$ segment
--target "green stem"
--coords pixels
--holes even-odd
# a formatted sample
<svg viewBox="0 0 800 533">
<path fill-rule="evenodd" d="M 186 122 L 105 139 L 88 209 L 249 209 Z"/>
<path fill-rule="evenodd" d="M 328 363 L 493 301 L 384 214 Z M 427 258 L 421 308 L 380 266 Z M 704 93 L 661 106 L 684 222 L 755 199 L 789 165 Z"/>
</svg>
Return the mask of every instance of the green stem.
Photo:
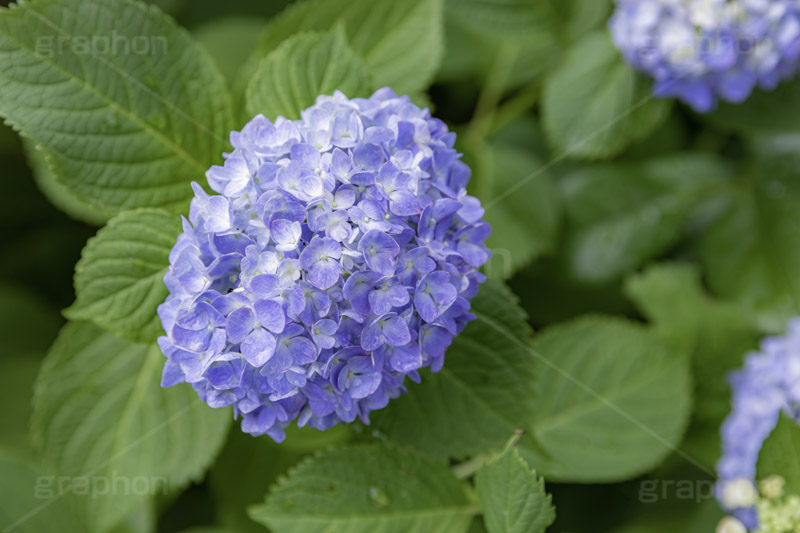
<svg viewBox="0 0 800 533">
<path fill-rule="evenodd" d="M 519 53 L 520 49 L 519 45 L 515 43 L 504 43 L 499 48 L 489 71 L 483 88 L 479 97 L 473 117 L 467 129 L 466 137 L 468 145 L 472 147 L 478 146 L 484 142 L 494 119 L 498 104 L 502 98 L 503 92 Z"/>
<path fill-rule="evenodd" d="M 541 90 L 538 84 L 531 83 L 526 86 L 511 98 L 500 106 L 495 113 L 494 119 L 488 133 L 491 136 L 530 110 L 535 105 L 539 98 Z"/>
<path fill-rule="evenodd" d="M 471 458 L 463 462 L 453 466 L 452 469 L 453 475 L 460 480 L 464 480 L 471 477 L 487 462 L 491 459 L 492 455 L 488 454 L 483 454 Z"/>
</svg>

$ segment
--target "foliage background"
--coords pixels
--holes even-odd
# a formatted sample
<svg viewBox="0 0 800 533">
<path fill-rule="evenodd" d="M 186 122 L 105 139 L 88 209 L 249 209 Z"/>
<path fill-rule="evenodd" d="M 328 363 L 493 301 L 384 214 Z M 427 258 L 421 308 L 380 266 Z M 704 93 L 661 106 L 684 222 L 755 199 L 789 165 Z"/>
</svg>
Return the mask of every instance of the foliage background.
<svg viewBox="0 0 800 533">
<path fill-rule="evenodd" d="M 418 66 L 401 53 L 388 67 L 373 57 L 370 75 L 408 90 L 416 102 L 428 105 L 459 134 L 459 147 L 474 170 L 471 191 L 485 203 L 496 256 L 486 270 L 491 278 L 505 281 L 519 300 L 519 308 L 500 285 L 489 291 L 483 309 L 502 323 L 506 344 L 485 341 L 497 332 L 475 325 L 471 336 L 486 343 L 476 348 L 457 343 L 446 367 L 475 386 L 464 402 L 489 396 L 493 433 L 451 412 L 430 413 L 430 431 L 422 431 L 407 399 L 376 420 L 379 432 L 446 465 L 498 452 L 519 426 L 518 409 L 532 424 L 522 441 L 528 463 L 543 475 L 557 513 L 552 532 L 613 532 L 710 531 L 721 516 L 714 500 L 697 492 L 713 480 L 713 465 L 719 454 L 717 430 L 729 407 L 725 376 L 763 334 L 781 332 L 788 317 L 797 314 L 800 295 L 800 190 L 797 184 L 799 83 L 787 83 L 772 94 L 757 94 L 742 107 L 725 106 L 706 118 L 669 102 L 648 99 L 649 85 L 622 62 L 603 29 L 612 5 L 605 0 L 535 2 L 430 1 L 438 17 L 426 17 L 422 52 L 437 63 L 420 81 L 396 73 Z M 60 311 L 74 303 L 73 272 L 85 243 L 108 216 L 69 202 L 30 142 L 24 141 L 8 126 L 0 128 L 0 165 L 4 173 L 3 243 L 0 247 L 0 327 L 5 347 L 0 363 L 0 444 L 6 457 L 38 463 L 41 449 L 30 437 L 31 400 L 40 366 L 64 321 Z M 114 532 L 227 531 L 265 531 L 245 514 L 292 465 L 331 445 L 375 441 L 374 429 L 357 425 L 326 431 L 292 431 L 282 446 L 232 430 L 212 465 L 183 491 L 143 500 Z M 290 23 L 276 25 L 273 18 L 290 2 L 157 0 L 157 4 L 206 47 L 232 91 L 233 124 L 238 128 L 255 110 L 274 104 L 270 95 L 247 94 L 247 74 L 258 72 L 258 60 L 295 32 Z M 523 366 L 512 384 L 467 363 L 486 359 L 488 352 L 501 354 L 502 364 Z M 619 403 L 622 414 L 584 393 L 555 369 L 569 363 L 579 380 Z M 588 405 L 589 413 L 562 432 L 541 427 L 571 406 Z M 416 397 L 455 390 L 447 377 L 426 374 Z M 24 489 L 30 479 L 5 463 L 4 495 Z M 436 433 L 436 416 L 456 418 L 454 432 Z M 531 349 L 553 362 L 526 367 L 523 354 Z M 57 363 L 48 368 L 40 380 L 58 389 Z M 43 398 L 42 418 L 59 405 L 57 398 Z M 42 510 L 42 524 L 57 524 L 57 510 Z M 508 385 L 513 394 L 508 403 L 494 390 Z M 98 320 L 77 307 L 70 318 Z M 470 532 L 484 531 L 484 520 L 475 516 Z M 21 509 L 5 508 L 0 516 L 16 518 Z M 641 496 L 655 486 L 655 503 Z M 695 489 L 692 494 L 676 492 L 687 483 Z M 410 25 L 405 39 L 419 39 Z M 20 531 L 37 531 L 34 520 Z M 355 31 L 344 22 L 348 38 Z"/>
</svg>

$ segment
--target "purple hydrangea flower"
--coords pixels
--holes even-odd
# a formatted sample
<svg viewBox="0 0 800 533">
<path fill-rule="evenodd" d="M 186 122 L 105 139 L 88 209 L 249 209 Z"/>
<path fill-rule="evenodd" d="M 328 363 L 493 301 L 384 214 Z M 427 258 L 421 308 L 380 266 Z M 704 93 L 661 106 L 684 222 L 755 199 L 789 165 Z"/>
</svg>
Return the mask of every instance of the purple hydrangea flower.
<svg viewBox="0 0 800 533">
<path fill-rule="evenodd" d="M 618 7 L 609 24 L 614 42 L 631 65 L 654 78 L 654 94 L 659 97 L 680 98 L 701 114 L 712 110 L 719 99 L 735 103 L 744 102 L 756 87 L 771 91 L 783 80 L 795 76 L 800 56 L 800 0 L 615 0 Z"/>
<path fill-rule="evenodd" d="M 166 332 L 158 341 L 166 357 L 162 386 L 188 381 L 211 407 L 233 406 L 245 432 L 283 440 L 285 427 L 292 421 L 320 429 L 359 418 L 369 424 L 369 414 L 404 392 L 405 377 L 418 382 L 420 368 L 442 369 L 446 349 L 471 318 L 469 303 L 483 277 L 476 269 L 490 257 L 484 242 L 490 232 L 478 200 L 465 194 L 470 172 L 453 147 L 455 137 L 438 119 L 386 88 L 365 99 L 347 99 L 344 95 L 322 96 L 294 122 L 279 117 L 274 123 L 260 115 L 230 137 L 235 151 L 206 173 L 212 196 L 196 184 L 189 217 L 170 255 L 170 268 L 164 279 L 171 293 L 158 310 Z"/>
<path fill-rule="evenodd" d="M 726 492 L 741 492 L 737 488 L 744 481 L 755 483 L 757 461 L 762 445 L 776 426 L 782 411 L 800 423 L 800 318 L 792 320 L 785 336 L 767 338 L 761 342 L 761 350 L 748 355 L 743 369 L 732 374 L 730 381 L 733 389 L 732 411 L 722 426 L 722 444 L 723 454 L 716 467 L 720 479 L 718 490 L 721 502 L 728 509 L 751 530 L 756 529 L 758 523 L 755 508 L 751 505 L 733 507 L 729 500 L 737 500 L 735 496 L 726 498 Z"/>
</svg>

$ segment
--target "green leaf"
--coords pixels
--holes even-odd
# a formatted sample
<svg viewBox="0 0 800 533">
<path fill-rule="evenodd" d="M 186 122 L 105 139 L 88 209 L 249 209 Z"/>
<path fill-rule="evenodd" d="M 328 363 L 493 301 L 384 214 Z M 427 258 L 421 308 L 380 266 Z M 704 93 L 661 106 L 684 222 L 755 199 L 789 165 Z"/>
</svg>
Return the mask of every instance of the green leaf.
<svg viewBox="0 0 800 533">
<path fill-rule="evenodd" d="M 264 533 L 264 527 L 252 521 L 247 514 L 247 506 L 263 502 L 264 496 L 279 476 L 285 473 L 302 459 L 304 455 L 295 451 L 287 449 L 268 438 L 255 438 L 234 428 L 231 432 L 225 445 L 208 475 L 208 483 L 215 505 L 215 515 L 218 523 L 238 533 Z"/>
<path fill-rule="evenodd" d="M 257 47 L 268 21 L 264 12 L 265 5 L 259 2 L 258 7 L 259 16 L 247 15 L 230 15 L 221 17 L 217 14 L 214 18 L 192 29 L 192 34 L 210 55 L 230 87 L 236 123 L 243 124 L 252 119 L 245 105 L 245 95 L 249 79 L 245 79 L 240 75 L 249 63 L 253 52 Z M 247 71 L 251 77 L 258 63 L 254 61 L 252 71 Z M 281 5 L 277 4 L 270 9 L 280 9 Z"/>
<path fill-rule="evenodd" d="M 300 427 L 296 425 L 292 425 L 285 428 L 286 438 L 281 444 L 282 448 L 288 451 L 299 453 L 309 453 L 335 445 L 344 443 L 351 439 L 353 433 L 350 425 L 338 425 L 322 431 L 308 426 Z"/>
<path fill-rule="evenodd" d="M 147 501 L 125 519 L 110 530 L 110 533 L 155 533 L 158 519 L 155 501 L 151 499 Z"/>
<path fill-rule="evenodd" d="M 562 23 L 568 36 L 571 40 L 575 40 L 579 39 L 588 32 L 598 28 L 606 22 L 612 9 L 612 4 L 611 0 L 549 0 L 554 7 L 559 13 L 562 19 Z"/>
<path fill-rule="evenodd" d="M 548 327 L 534 339 L 533 347 L 538 355 L 533 432 L 522 437 L 520 444 L 522 454 L 537 471 L 551 481 L 580 482 L 609 482 L 635 477 L 661 462 L 680 442 L 690 411 L 690 378 L 686 357 L 678 357 L 654 335 L 636 323 L 611 317 L 590 316 Z"/>
<path fill-rule="evenodd" d="M 478 31 L 465 25 L 447 10 L 445 10 L 444 23 L 445 44 L 444 55 L 436 75 L 436 81 L 447 83 L 452 83 L 472 78 L 479 69 L 479 65 L 483 68 L 481 52 L 485 54 L 486 50 L 482 46 L 484 40 Z M 466 94 L 465 86 L 455 86 L 461 94 Z"/>
<path fill-rule="evenodd" d="M 251 115 L 261 113 L 273 120 L 279 116 L 291 119 L 298 119 L 302 110 L 314 104 L 318 95 L 330 95 L 338 89 L 351 98 L 369 96 L 371 85 L 369 73 L 361 60 L 349 46 L 342 25 L 324 34 L 301 34 L 288 39 L 262 61 L 248 88 L 247 95 L 247 106 Z"/>
<path fill-rule="evenodd" d="M 271 490 L 264 504 L 250 507 L 249 511 L 252 519 L 266 526 L 275 533 L 309 533 L 335 531 L 339 533 L 405 533 L 411 531 L 421 531 L 433 533 L 451 533 L 466 532 L 476 508 L 468 499 L 463 486 L 445 465 L 425 459 L 408 451 L 380 444 L 371 444 L 335 449 L 321 453 L 297 466 Z"/>
<path fill-rule="evenodd" d="M 780 475 L 786 481 L 785 494 L 800 495 L 800 423 L 783 413 L 777 425 L 765 442 L 760 452 L 757 467 L 757 478 L 763 479 L 772 475 Z"/>
<path fill-rule="evenodd" d="M 234 80 L 240 69 L 248 60 L 250 52 L 257 46 L 262 32 L 267 23 L 266 18 L 239 15 L 218 16 L 209 22 L 192 29 L 193 35 L 214 60 L 221 73 L 226 80 Z"/>
<path fill-rule="evenodd" d="M 689 416 L 690 386 L 687 357 L 674 357 L 668 346 L 639 325 L 609 318 L 588 318 L 550 328 L 531 344 L 525 314 L 516 304 L 515 296 L 498 282 L 486 282 L 473 302 L 472 312 L 477 316 L 448 348 L 444 368 L 437 374 L 423 373 L 421 384 L 409 386 L 408 394 L 392 401 L 388 407 L 373 414 L 374 425 L 392 440 L 435 457 L 463 457 L 499 450 L 516 429 L 528 431 L 521 441 L 521 453 L 540 474 L 558 481 L 602 482 L 631 478 L 660 462 L 679 442 Z"/>
<path fill-rule="evenodd" d="M 350 434 L 350 426 L 340 424 L 322 432 L 306 425 L 303 429 L 293 425 L 286 428 L 287 439 L 279 445 L 267 437 L 256 438 L 237 430 L 233 430 L 208 476 L 208 484 L 213 494 L 218 522 L 239 533 L 264 533 L 264 527 L 250 520 L 246 512 L 249 505 L 261 503 L 278 476 L 284 474 L 307 454 L 346 442 Z"/>
<path fill-rule="evenodd" d="M 201 477 L 223 444 L 230 420 L 230 410 L 213 410 L 203 403 L 188 384 L 162 390 L 159 383 L 164 359 L 158 347 L 124 342 L 88 323 L 74 322 L 62 329 L 41 370 L 36 386 L 32 432 L 47 466 L 60 476 L 68 476 L 73 493 L 80 495 L 85 517 L 94 532 L 106 531 L 136 510 L 151 497 L 182 486 Z M 89 489 L 96 486 L 96 478 L 107 483 L 118 482 L 118 490 L 101 493 Z M 143 478 L 148 490 L 142 490 Z M 140 479 L 137 491 L 133 483 Z"/>
<path fill-rule="evenodd" d="M 555 510 L 551 502 L 552 497 L 545 492 L 544 480 L 538 477 L 520 456 L 516 447 L 510 446 L 499 456 L 488 463 L 478 472 L 475 482 L 478 496 L 484 512 L 484 521 L 489 533 L 542 533 L 555 519 Z"/>
<path fill-rule="evenodd" d="M 18 533 L 85 533 L 89 531 L 83 523 L 75 509 L 72 494 L 60 492 L 59 481 L 56 476 L 48 475 L 36 464 L 31 461 L 0 448 L 0 530 Z"/>
<path fill-rule="evenodd" d="M 753 133 L 747 139 L 747 152 L 751 159 L 753 168 L 758 169 L 759 175 L 764 176 L 774 175 L 785 176 L 796 176 L 800 162 L 800 133 L 795 132 L 765 133 Z"/>
<path fill-rule="evenodd" d="M 782 82 L 774 91 L 756 90 L 744 103 L 736 104 L 721 102 L 718 109 L 713 113 L 706 116 L 709 121 L 717 125 L 749 136 L 755 133 L 764 132 L 797 132 L 797 123 L 800 123 L 800 80 Z"/>
<path fill-rule="evenodd" d="M 558 190 L 546 170 L 544 163 L 527 151 L 513 146 L 488 146 L 483 153 L 474 184 L 475 190 L 486 208 L 485 219 L 493 228 L 486 245 L 493 250 L 493 256 L 485 271 L 492 277 L 507 278 L 539 256 L 548 254 L 555 250 L 561 218 L 561 205 Z"/>
<path fill-rule="evenodd" d="M 754 178 L 741 189 L 724 212 L 704 235 L 701 248 L 706 277 L 713 292 L 721 296 L 734 299 L 744 306 L 762 329 L 772 332 L 782 332 L 789 318 L 800 314 L 800 218 L 796 215 L 800 209 L 800 182 L 793 176 L 781 176 L 772 174 L 759 178 Z"/>
<path fill-rule="evenodd" d="M 0 433 L 0 446 L 32 456 L 34 452 L 29 433 L 31 411 L 30 400 L 33 395 L 33 385 L 41 363 L 49 345 L 56 336 L 63 322 L 56 308 L 44 301 L 35 293 L 22 286 L 3 283 L 0 286 L 0 336 L 3 340 L 3 355 L 0 359 L 0 418 L 3 422 L 3 429 Z"/>
<path fill-rule="evenodd" d="M 757 335 L 739 306 L 732 302 L 713 299 L 702 289 L 699 269 L 690 264 L 656 264 L 642 273 L 628 279 L 625 286 L 626 291 L 653 325 L 657 334 L 681 352 L 691 354 L 693 375 L 695 380 L 693 420 L 682 448 L 691 456 L 700 460 L 708 467 L 713 468 L 721 453 L 719 427 L 730 410 L 730 390 L 727 380 L 729 372 L 741 366 L 745 353 L 757 346 Z"/>
<path fill-rule="evenodd" d="M 560 57 L 563 47 L 554 18 L 546 7 L 532 6 L 530 12 L 534 15 L 519 25 L 512 17 L 507 21 L 513 31 L 504 31 L 504 20 L 495 20 L 495 24 L 490 31 L 484 30 L 474 17 L 468 16 L 460 2 L 448 1 L 445 10 L 445 29 L 446 39 L 445 54 L 436 80 L 452 83 L 460 81 L 479 81 L 483 84 L 492 83 L 500 91 L 506 91 L 525 84 L 537 81 Z M 471 89 L 462 85 L 465 95 L 472 99 Z M 498 77 L 498 63 L 502 72 Z"/>
<path fill-rule="evenodd" d="M 274 50 L 286 39 L 295 34 L 307 31 L 326 31 L 342 20 L 347 32 L 347 40 L 369 69 L 376 87 L 391 86 L 399 95 L 426 89 L 432 80 L 441 58 L 443 49 L 442 0 L 410 0 L 399 2 L 388 0 L 305 0 L 292 5 L 272 20 L 256 53 L 258 61 Z"/>
<path fill-rule="evenodd" d="M 524 0 L 447 0 L 446 8 L 461 22 L 487 34 L 496 34 L 505 38 L 524 37 L 536 32 L 552 32 L 556 21 L 556 13 L 553 7 L 548 2 Z"/>
<path fill-rule="evenodd" d="M 560 155 L 578 158 L 593 159 L 610 158 L 622 152 L 631 142 L 645 138 L 667 118 L 671 107 L 671 101 L 654 99 L 650 93 L 650 83 L 634 71 L 624 60 L 612 42 L 607 30 L 587 34 L 568 51 L 562 63 L 545 81 L 542 105 L 543 124 L 551 143 Z"/>
<path fill-rule="evenodd" d="M 169 266 L 169 253 L 180 230 L 179 219 L 162 210 L 150 209 L 141 209 L 122 213 L 113 219 L 88 242 L 76 267 L 75 280 L 76 302 L 64 312 L 69 319 L 92 321 L 123 339 L 142 342 L 153 342 L 163 330 L 156 312 L 157 306 L 164 301 L 169 292 L 162 280 Z"/>
<path fill-rule="evenodd" d="M 232 126 L 231 101 L 223 79 L 212 61 L 185 31 L 155 8 L 130 0 L 38 0 L 0 10 L 0 64 L 14 66 L 0 71 L 0 115 L 43 149 L 54 174 L 70 193 L 106 215 L 138 207 L 162 207 L 175 211 L 185 210 L 192 195 L 189 181 L 201 178 L 208 167 L 219 160 L 221 152 L 227 148 L 227 134 Z"/>
<path fill-rule="evenodd" d="M 678 113 L 672 113 L 660 126 L 644 139 L 633 144 L 627 149 L 623 156 L 625 160 L 634 161 L 662 158 L 667 155 L 679 155 L 682 151 L 691 150 L 696 156 L 702 153 L 711 154 L 716 153 L 719 146 L 714 143 L 719 139 L 725 139 L 705 131 L 701 139 L 695 140 L 691 134 L 691 125 Z"/>
<path fill-rule="evenodd" d="M 564 177 L 560 184 L 563 191 L 568 230 L 564 247 L 564 256 L 569 272 L 579 280 L 594 283 L 602 283 L 618 279 L 665 251 L 680 239 L 688 216 L 699 201 L 725 184 L 730 171 L 723 161 L 712 155 L 684 153 L 641 162 L 611 164 L 581 168 Z"/>
<path fill-rule="evenodd" d="M 3 422 L 3 430 L 0 434 L 0 445 L 31 456 L 35 453 L 30 440 L 29 429 L 31 411 L 30 400 L 33 395 L 33 387 L 43 355 L 38 353 L 5 354 L 0 360 L 0 418 Z M 37 335 L 31 331 L 31 335 Z"/>
<path fill-rule="evenodd" d="M 408 394 L 391 401 L 388 407 L 372 414 L 373 424 L 394 441 L 414 448 L 424 454 L 440 457 L 463 457 L 501 449 L 515 429 L 528 427 L 535 406 L 534 358 L 529 345 L 531 330 L 515 296 L 501 282 L 489 281 L 482 285 L 472 304 L 471 312 L 477 317 L 454 340 L 447 352 L 445 365 L 439 373 L 422 372 L 422 383 L 408 386 Z"/>
<path fill-rule="evenodd" d="M 105 224 L 108 218 L 103 212 L 76 197 L 53 173 L 48 162 L 49 157 L 42 148 L 23 138 L 23 148 L 37 186 L 48 201 L 72 218 L 85 222 L 90 225 L 99 226 Z"/>
</svg>

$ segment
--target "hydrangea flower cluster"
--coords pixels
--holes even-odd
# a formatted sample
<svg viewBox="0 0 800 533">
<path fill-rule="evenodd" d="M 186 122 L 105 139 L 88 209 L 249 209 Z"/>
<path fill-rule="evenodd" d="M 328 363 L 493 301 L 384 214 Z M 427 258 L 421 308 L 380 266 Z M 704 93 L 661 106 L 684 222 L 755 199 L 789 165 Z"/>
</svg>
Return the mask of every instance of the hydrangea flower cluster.
<svg viewBox="0 0 800 533">
<path fill-rule="evenodd" d="M 749 486 L 741 492 L 740 496 L 746 496 L 750 505 L 755 505 L 758 515 L 758 528 L 755 533 L 800 533 L 800 496 L 786 493 L 785 488 L 786 483 L 785 479 L 778 475 L 771 475 L 758 483 L 758 494 L 750 483 L 746 482 Z M 722 518 L 716 529 L 716 533 L 747 533 L 747 528 L 741 521 L 736 518 L 730 516 Z"/>
<path fill-rule="evenodd" d="M 207 172 L 208 184 L 217 194 L 209 195 L 196 183 L 189 217 L 172 252 L 165 282 L 171 293 L 158 310 L 166 334 L 158 342 L 167 359 L 163 372 L 162 387 L 187 381 L 212 408 L 233 405 L 235 415 L 242 417 L 242 430 L 255 436 L 265 434 L 281 442 L 285 427 L 293 420 L 322 430 L 357 417 L 369 424 L 369 414 L 404 392 L 404 377 L 419 382 L 419 368 L 442 369 L 446 347 L 474 316 L 468 310 L 483 276 L 476 270 L 491 256 L 484 243 L 490 232 L 479 201 L 465 193 L 470 171 L 454 148 L 455 134 L 424 110 L 385 87 L 366 99 L 347 99 L 341 92 L 321 97 L 294 122 L 278 116 L 274 123 L 259 114 L 230 139 L 235 150 Z"/>
<path fill-rule="evenodd" d="M 762 496 L 756 504 L 760 523 L 758 533 L 800 533 L 800 496 L 793 494 L 784 494 L 785 481 L 782 477 L 774 475 L 758 484 Z"/>
<path fill-rule="evenodd" d="M 748 355 L 743 369 L 733 374 L 731 380 L 733 391 L 733 410 L 722 425 L 722 443 L 723 455 L 717 465 L 717 471 L 720 479 L 718 494 L 722 505 L 731 511 L 745 525 L 753 531 L 758 525 L 757 511 L 754 506 L 756 495 L 755 487 L 756 467 L 762 445 L 776 426 L 782 412 L 800 422 L 800 319 L 793 319 L 784 337 L 771 337 L 762 341 L 760 351 Z"/>
<path fill-rule="evenodd" d="M 744 102 L 757 86 L 771 91 L 783 80 L 795 75 L 800 58 L 800 0 L 616 0 L 617 8 L 609 24 L 614 41 L 629 63 L 655 79 L 653 93 L 659 97 L 677 97 L 702 113 L 713 110 L 719 98 L 734 103 Z"/>
</svg>

